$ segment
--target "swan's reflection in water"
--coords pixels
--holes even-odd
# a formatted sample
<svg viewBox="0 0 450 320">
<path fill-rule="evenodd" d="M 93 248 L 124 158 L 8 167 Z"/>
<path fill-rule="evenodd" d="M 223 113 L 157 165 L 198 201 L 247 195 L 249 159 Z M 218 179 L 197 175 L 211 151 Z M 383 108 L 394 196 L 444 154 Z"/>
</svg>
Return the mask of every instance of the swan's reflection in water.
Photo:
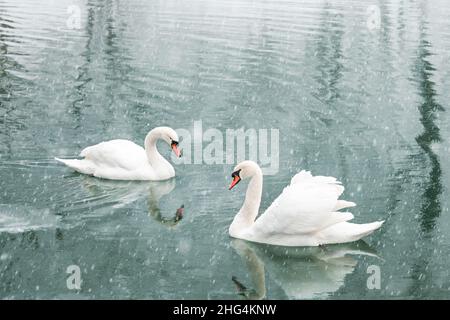
<svg viewBox="0 0 450 320">
<path fill-rule="evenodd" d="M 322 247 L 305 247 L 299 248 L 281 247 L 252 243 L 237 239 L 233 239 L 231 245 L 244 262 L 250 274 L 253 288 L 249 288 L 233 275 L 232 280 L 236 287 L 237 293 L 245 299 L 262 299 L 266 297 L 265 268 L 270 277 L 281 287 L 289 299 L 306 299 L 323 298 L 338 290 L 343 285 L 345 276 L 352 273 L 357 265 L 357 260 L 350 255 L 365 255 L 377 257 L 374 251 L 363 241 L 347 244 L 333 245 Z"/>
<path fill-rule="evenodd" d="M 104 202 L 108 203 L 115 209 L 124 207 L 142 199 L 147 198 L 147 205 L 149 216 L 160 223 L 167 226 L 174 226 L 180 222 L 184 214 L 184 205 L 182 205 L 172 213 L 162 214 L 160 207 L 160 199 L 172 192 L 175 187 L 175 179 L 163 181 L 117 181 L 95 178 L 88 176 L 83 176 L 83 186 L 89 193 L 91 198 L 100 199 Z"/>
</svg>

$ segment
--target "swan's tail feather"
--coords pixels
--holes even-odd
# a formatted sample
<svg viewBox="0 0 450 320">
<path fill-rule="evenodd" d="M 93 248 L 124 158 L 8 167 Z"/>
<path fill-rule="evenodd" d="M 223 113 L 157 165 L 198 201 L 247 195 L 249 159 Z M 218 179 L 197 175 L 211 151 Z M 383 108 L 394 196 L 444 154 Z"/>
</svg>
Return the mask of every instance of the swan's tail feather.
<svg viewBox="0 0 450 320">
<path fill-rule="evenodd" d="M 62 163 L 67 166 L 72 168 L 76 167 L 76 161 L 79 161 L 75 159 L 63 159 L 55 157 L 54 160 L 55 160 Z"/>
<path fill-rule="evenodd" d="M 354 207 L 357 205 L 353 202 L 342 200 L 338 200 L 336 205 L 333 211 L 337 211 L 346 208 Z"/>
<path fill-rule="evenodd" d="M 70 159 L 63 159 L 55 157 L 55 160 L 64 164 L 70 168 L 78 172 L 86 174 L 92 174 L 91 170 L 86 166 L 86 160 Z"/>
<path fill-rule="evenodd" d="M 359 240 L 364 237 L 369 235 L 379 228 L 380 228 L 384 221 L 378 221 L 370 223 L 362 224 L 358 224 L 346 222 L 339 223 L 327 228 L 323 230 L 321 235 L 323 240 L 323 244 L 342 243 L 351 242 Z"/>
<path fill-rule="evenodd" d="M 364 224 L 360 224 L 359 227 L 360 225 L 357 235 L 359 237 L 358 240 L 365 236 L 369 235 L 379 228 L 381 227 L 384 222 L 384 220 L 382 221 L 378 221 L 370 223 Z"/>
</svg>

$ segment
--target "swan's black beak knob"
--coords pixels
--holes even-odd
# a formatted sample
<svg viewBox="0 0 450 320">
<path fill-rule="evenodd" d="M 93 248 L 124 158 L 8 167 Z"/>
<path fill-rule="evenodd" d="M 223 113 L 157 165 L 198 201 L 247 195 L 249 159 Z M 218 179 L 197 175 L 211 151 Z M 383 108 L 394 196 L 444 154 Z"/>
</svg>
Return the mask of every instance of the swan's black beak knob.
<svg viewBox="0 0 450 320">
<path fill-rule="evenodd" d="M 172 149 L 177 157 L 181 157 L 182 153 L 180 149 L 178 147 L 179 144 L 178 141 L 172 141 L 171 146 Z"/>
<path fill-rule="evenodd" d="M 233 182 L 232 180 L 230 187 L 229 185 L 229 190 L 230 190 L 237 184 L 241 181 L 241 179 L 239 175 L 239 174 L 241 170 L 239 170 L 232 173 Z"/>
</svg>

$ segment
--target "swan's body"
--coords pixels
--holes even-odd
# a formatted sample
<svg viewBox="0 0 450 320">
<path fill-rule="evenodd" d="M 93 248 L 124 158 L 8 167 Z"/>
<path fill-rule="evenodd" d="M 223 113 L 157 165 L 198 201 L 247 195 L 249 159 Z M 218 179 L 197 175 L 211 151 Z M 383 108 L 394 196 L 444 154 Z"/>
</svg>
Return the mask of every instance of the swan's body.
<svg viewBox="0 0 450 320">
<path fill-rule="evenodd" d="M 157 127 L 149 132 L 145 139 L 145 149 L 131 141 L 119 139 L 103 142 L 86 148 L 81 151 L 80 155 L 84 159 L 64 159 L 54 158 L 80 173 L 91 175 L 100 178 L 116 180 L 166 180 L 175 176 L 175 171 L 171 164 L 161 156 L 156 147 L 156 142 L 160 139 L 164 140 L 171 146 L 178 156 L 180 155 L 177 148 L 178 142 L 178 137 L 176 133 L 173 129 L 166 127 Z"/>
<path fill-rule="evenodd" d="M 230 189 L 242 179 L 250 178 L 244 204 L 235 217 L 229 229 L 229 234 L 233 237 L 256 242 L 286 246 L 316 246 L 326 244 L 353 242 L 371 233 L 382 225 L 383 221 L 364 224 L 357 224 L 346 222 L 354 218 L 350 212 L 341 212 L 337 210 L 355 206 L 355 203 L 337 199 L 345 189 L 334 177 L 312 176 L 310 172 L 302 171 L 292 178 L 290 185 L 286 187 L 280 195 L 264 213 L 256 220 L 261 200 L 263 178 L 261 170 L 257 164 L 251 161 L 244 161 L 235 168 L 233 175 L 234 179 Z"/>
</svg>

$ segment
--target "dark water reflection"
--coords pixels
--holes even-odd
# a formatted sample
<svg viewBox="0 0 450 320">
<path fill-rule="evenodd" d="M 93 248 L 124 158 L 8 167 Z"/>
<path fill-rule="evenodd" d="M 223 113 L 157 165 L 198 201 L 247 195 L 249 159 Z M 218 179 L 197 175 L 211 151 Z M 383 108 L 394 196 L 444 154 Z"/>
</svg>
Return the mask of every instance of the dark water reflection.
<svg viewBox="0 0 450 320">
<path fill-rule="evenodd" d="M 261 1 L 242 0 L 224 1 L 113 1 L 93 0 L 79 1 L 81 29 L 67 28 L 69 1 L 4 0 L 0 5 L 0 298 L 206 298 L 215 299 L 270 298 L 291 299 L 314 298 L 449 298 L 450 216 L 449 114 L 450 5 L 445 1 L 378 1 L 381 28 L 369 31 L 366 23 L 369 1 Z M 195 120 L 202 120 L 203 128 L 215 128 L 222 132 L 229 128 L 278 128 L 280 132 L 280 169 L 277 175 L 265 177 L 262 210 L 268 206 L 295 173 L 302 169 L 337 177 L 346 185 L 345 198 L 359 204 L 353 211 L 357 223 L 386 219 L 382 229 L 355 248 L 339 247 L 284 250 L 229 239 L 227 229 L 242 202 L 243 194 L 226 192 L 231 165 L 177 165 L 177 179 L 159 184 L 102 181 L 72 173 L 52 160 L 55 155 L 76 155 L 83 147 L 106 139 L 127 138 L 141 144 L 148 130 L 160 124 L 191 130 Z M 66 288 L 66 266 L 79 264 L 83 277 L 83 288 L 77 293 Z M 381 267 L 381 289 L 367 289 L 368 267 L 374 265 Z M 183 218 L 177 221 L 176 212 L 184 204 Z M 170 153 L 161 145 L 163 155 Z"/>
<path fill-rule="evenodd" d="M 418 108 L 421 116 L 420 121 L 424 128 L 424 132 L 416 137 L 416 141 L 428 157 L 431 168 L 429 178 L 426 184 L 423 199 L 421 226 L 423 231 L 427 233 L 431 232 L 434 228 L 436 218 L 438 218 L 441 212 L 441 208 L 439 199 L 442 193 L 441 174 L 441 168 L 438 155 L 433 151 L 432 146 L 442 141 L 438 124 L 436 123 L 437 113 L 444 111 L 443 107 L 436 101 L 436 92 L 434 88 L 434 83 L 431 79 L 435 70 L 432 64 L 427 60 L 431 55 L 430 50 L 431 44 L 423 37 L 427 37 L 422 32 L 421 36 L 417 66 L 417 79 L 420 94 L 424 101 Z M 426 26 L 420 27 L 426 31 Z"/>
<path fill-rule="evenodd" d="M 432 278 L 430 262 L 437 243 L 433 240 L 435 233 L 436 222 L 442 212 L 440 197 L 442 196 L 443 187 L 441 181 L 442 171 L 439 157 L 433 150 L 433 145 L 443 142 L 440 133 L 440 129 L 437 123 L 438 112 L 445 112 L 444 108 L 438 103 L 436 90 L 434 89 L 433 73 L 437 71 L 429 60 L 431 55 L 432 45 L 427 39 L 427 21 L 421 21 L 421 30 L 416 71 L 416 80 L 420 95 L 424 101 L 418 107 L 421 116 L 420 121 L 424 129 L 423 133 L 416 137 L 416 141 L 428 158 L 428 161 L 424 161 L 423 156 L 419 161 L 427 163 L 424 169 L 430 170 L 429 176 L 423 184 L 424 191 L 422 197 L 422 204 L 420 212 L 421 240 L 429 243 L 427 247 L 413 266 L 412 277 L 415 281 L 410 289 L 411 294 L 418 298 L 424 295 L 424 287 L 427 289 L 432 286 Z"/>
</svg>

